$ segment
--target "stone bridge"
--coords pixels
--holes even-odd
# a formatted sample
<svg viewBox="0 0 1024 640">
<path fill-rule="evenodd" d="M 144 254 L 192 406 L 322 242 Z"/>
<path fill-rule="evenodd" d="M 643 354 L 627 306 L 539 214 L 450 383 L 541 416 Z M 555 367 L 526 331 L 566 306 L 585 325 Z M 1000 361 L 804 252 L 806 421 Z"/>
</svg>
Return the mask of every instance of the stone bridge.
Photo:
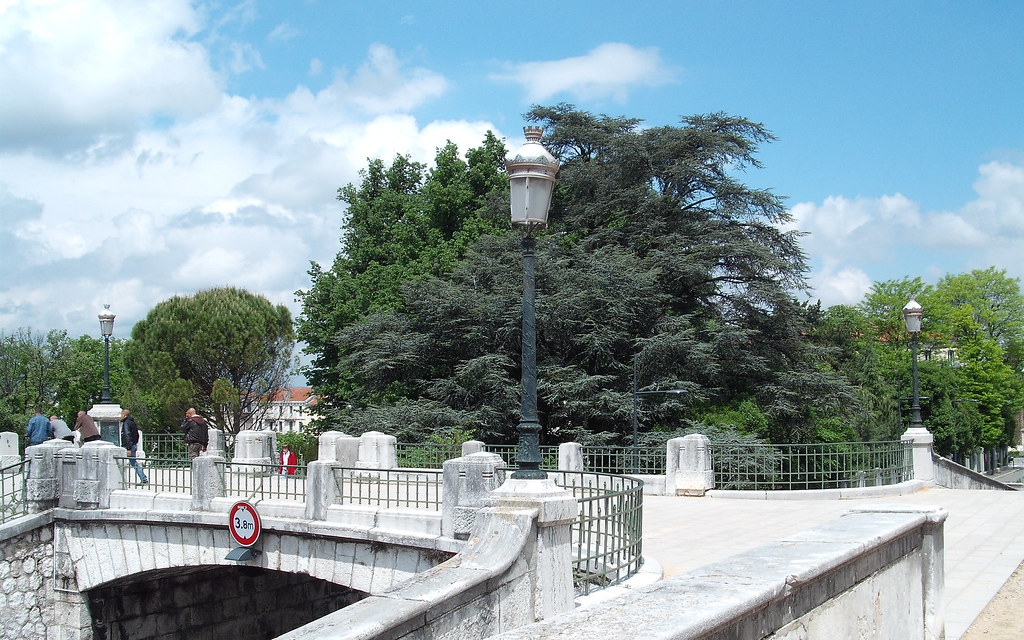
<svg viewBox="0 0 1024 640">
<path fill-rule="evenodd" d="M 572 607 L 573 591 L 568 529 L 576 514 L 576 500 L 548 480 L 504 496 L 498 491 L 487 506 L 477 499 L 499 486 L 501 459 L 486 452 L 455 460 L 449 472 L 449 508 L 419 508 L 337 503 L 338 477 L 355 477 L 361 485 L 376 486 L 383 469 L 343 469 L 329 451 L 310 466 L 300 499 L 249 499 L 260 515 L 262 530 L 254 558 L 238 561 L 227 558 L 237 546 L 228 531 L 228 510 L 243 497 L 225 495 L 230 485 L 244 492 L 255 478 L 287 483 L 297 479 L 266 475 L 261 457 L 235 458 L 231 471 L 219 455 L 201 455 L 182 476 L 189 492 L 124 488 L 122 450 L 102 441 L 78 447 L 61 440 L 30 447 L 26 493 L 30 514 L 0 525 L 0 578 L 11 615 L 0 621 L 0 637 L 57 640 L 168 638 L 275 638 L 365 598 L 385 598 L 389 624 L 424 618 L 419 610 L 436 609 L 439 601 L 449 600 L 447 616 L 474 621 L 482 638 Z M 507 612 L 488 620 L 461 611 L 481 597 Z M 432 597 L 403 592 L 403 586 L 416 577 L 419 589 L 433 589 Z M 431 570 L 449 560 L 456 565 L 431 578 Z M 152 483 L 173 471 L 151 468 Z"/>
</svg>

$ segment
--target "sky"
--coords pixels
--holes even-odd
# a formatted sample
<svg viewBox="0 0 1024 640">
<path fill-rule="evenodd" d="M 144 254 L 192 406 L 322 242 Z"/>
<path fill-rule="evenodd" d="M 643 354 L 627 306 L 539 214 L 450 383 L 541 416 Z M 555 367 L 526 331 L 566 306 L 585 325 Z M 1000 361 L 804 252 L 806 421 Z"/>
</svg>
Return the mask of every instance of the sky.
<svg viewBox="0 0 1024 640">
<path fill-rule="evenodd" d="M 225 284 L 245 288 L 299 313 L 295 292 L 309 286 L 309 263 L 329 264 L 338 251 L 344 212 L 336 189 L 357 180 L 368 159 L 405 154 L 427 163 L 448 139 L 468 150 L 492 130 L 512 149 L 522 141 L 523 114 L 534 104 L 571 103 L 592 113 L 641 118 L 646 126 L 675 125 L 683 116 L 721 111 L 762 123 L 779 138 L 758 151 L 763 168 L 745 171 L 743 181 L 785 196 L 808 259 L 809 298 L 827 305 L 859 303 L 874 282 L 918 276 L 932 285 L 944 275 L 994 267 L 1018 279 L 1024 272 L 1024 2 L 1007 1 L 678 1 L 438 2 L 103 0 L 0 0 L 0 331 L 65 329 L 70 336 L 99 335 L 98 314 L 109 303 L 121 338 L 161 300 Z"/>
</svg>

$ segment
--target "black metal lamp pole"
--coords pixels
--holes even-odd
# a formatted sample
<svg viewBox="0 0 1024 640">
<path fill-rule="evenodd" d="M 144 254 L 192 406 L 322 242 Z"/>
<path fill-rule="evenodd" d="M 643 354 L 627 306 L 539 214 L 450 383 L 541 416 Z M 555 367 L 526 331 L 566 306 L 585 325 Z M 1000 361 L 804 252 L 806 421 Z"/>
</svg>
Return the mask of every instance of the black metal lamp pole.
<svg viewBox="0 0 1024 640">
<path fill-rule="evenodd" d="M 910 428 L 915 429 L 923 428 L 920 403 L 918 368 L 918 339 L 921 329 L 921 321 L 923 314 L 923 309 L 913 295 L 910 300 L 903 309 L 903 313 L 907 329 L 912 338 L 912 416 Z"/>
<path fill-rule="evenodd" d="M 559 162 L 540 144 L 543 131 L 540 127 L 525 127 L 526 142 L 505 160 L 509 176 L 512 225 L 526 229 L 522 242 L 523 268 L 522 328 L 522 399 L 518 429 L 519 439 L 517 458 L 518 470 L 511 475 L 512 479 L 543 479 L 548 476 L 540 468 L 540 426 L 537 405 L 535 278 L 535 240 L 532 234 L 534 229 L 545 228 Z"/>
<path fill-rule="evenodd" d="M 522 241 L 523 270 L 522 333 L 522 373 L 521 377 L 522 393 L 520 420 L 518 427 L 520 440 L 517 458 L 519 469 L 513 473 L 512 478 L 529 479 L 542 479 L 548 477 L 539 468 L 541 460 L 539 445 L 540 426 L 537 407 L 536 336 L 535 292 L 535 240 L 532 235 L 526 234 Z"/>
<path fill-rule="evenodd" d="M 109 311 L 109 304 L 104 304 L 104 311 L 99 314 L 99 318 L 101 329 L 101 333 L 104 340 L 104 371 L 103 386 L 100 403 L 104 404 L 108 404 L 112 402 L 110 393 L 109 370 L 109 348 L 110 338 L 112 334 L 115 315 Z"/>
<path fill-rule="evenodd" d="M 638 397 L 642 395 L 666 395 L 687 393 L 686 389 L 678 389 L 639 391 L 638 386 L 637 363 L 637 354 L 633 358 L 632 377 L 633 381 L 632 400 L 632 474 L 639 474 L 638 421 Z"/>
</svg>

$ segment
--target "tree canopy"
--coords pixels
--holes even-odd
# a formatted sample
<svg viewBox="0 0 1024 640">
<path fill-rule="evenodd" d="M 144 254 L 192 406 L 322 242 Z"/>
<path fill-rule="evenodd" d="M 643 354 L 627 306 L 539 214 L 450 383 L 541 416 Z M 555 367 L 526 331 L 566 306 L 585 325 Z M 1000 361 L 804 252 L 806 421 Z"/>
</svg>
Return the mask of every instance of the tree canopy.
<svg viewBox="0 0 1024 640">
<path fill-rule="evenodd" d="M 789 216 L 780 198 L 767 190 L 750 188 L 737 178 L 742 171 L 758 167 L 757 148 L 774 137 L 760 124 L 723 114 L 692 116 L 673 127 L 643 128 L 637 119 L 595 115 L 564 105 L 533 108 L 526 118 L 547 128 L 546 146 L 562 161 L 548 231 L 539 238 L 537 251 L 539 407 L 546 441 L 594 438 L 625 443 L 631 409 L 631 381 L 635 361 L 641 388 L 683 387 L 688 395 L 641 402 L 642 422 L 674 428 L 685 419 L 720 419 L 731 406 L 761 436 L 790 441 L 815 440 L 853 405 L 852 391 L 836 373 L 821 369 L 822 347 L 806 337 L 818 310 L 796 302 L 806 269 L 798 234 L 779 231 Z M 491 442 L 513 439 L 518 404 L 521 274 L 518 234 L 508 232 L 508 184 L 500 160 L 504 152 L 491 136 L 459 171 L 440 171 L 455 165 L 452 145 L 440 150 L 438 164 L 423 182 L 403 176 L 411 164 L 399 157 L 391 167 L 395 178 L 373 161 L 360 186 L 340 190 L 351 209 L 341 250 L 330 272 L 314 268 L 298 330 L 315 357 L 310 379 L 318 393 L 335 393 L 331 424 L 387 430 L 408 439 L 459 428 Z M 463 199 L 446 197 L 445 215 L 428 215 L 433 194 L 461 193 L 478 156 L 479 186 Z M 444 253 L 436 244 L 469 227 L 464 243 Z M 399 278 L 366 277 L 373 269 L 402 274 Z"/>
<path fill-rule="evenodd" d="M 145 318 L 134 326 L 127 348 L 126 362 L 138 387 L 145 390 L 156 421 L 168 427 L 177 426 L 186 407 L 193 406 L 227 433 L 236 433 L 247 420 L 263 416 L 270 394 L 285 385 L 293 365 L 292 354 L 294 339 L 291 314 L 284 305 L 273 305 L 266 298 L 241 289 L 226 287 L 201 291 L 192 296 L 175 296 L 156 305 Z"/>
</svg>

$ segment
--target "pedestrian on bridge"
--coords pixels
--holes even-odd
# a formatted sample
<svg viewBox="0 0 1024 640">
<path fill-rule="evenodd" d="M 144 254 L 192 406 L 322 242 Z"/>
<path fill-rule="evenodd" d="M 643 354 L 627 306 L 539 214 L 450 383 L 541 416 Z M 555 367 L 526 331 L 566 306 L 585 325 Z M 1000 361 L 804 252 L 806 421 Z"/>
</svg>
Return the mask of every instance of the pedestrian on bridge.
<svg viewBox="0 0 1024 640">
<path fill-rule="evenodd" d="M 50 438 L 52 434 L 50 423 L 42 413 L 41 409 L 36 408 L 34 416 L 28 421 L 26 432 L 30 446 L 41 444 Z"/>
<path fill-rule="evenodd" d="M 85 411 L 78 411 L 74 430 L 78 431 L 82 438 L 81 442 L 84 443 L 95 441 L 100 439 L 100 432 L 93 418 Z"/>
<path fill-rule="evenodd" d="M 121 426 L 120 424 L 122 446 L 124 446 L 130 459 L 130 465 L 134 468 L 140 483 L 144 485 L 149 483 L 147 476 L 137 462 L 137 453 L 140 434 L 136 422 L 128 409 L 122 409 L 121 414 Z"/>
<path fill-rule="evenodd" d="M 74 434 L 66 422 L 55 415 L 54 415 L 49 418 L 54 438 L 61 439 L 71 442 L 74 442 Z"/>
<path fill-rule="evenodd" d="M 297 462 L 297 457 L 294 451 L 292 451 L 290 445 L 284 444 L 280 453 L 280 465 L 279 472 L 283 475 L 295 475 Z"/>
<path fill-rule="evenodd" d="M 208 446 L 208 428 L 207 421 L 202 417 L 197 414 L 195 408 L 189 408 L 185 414 L 185 418 L 180 426 L 181 430 L 185 433 L 185 441 L 188 452 L 188 456 L 190 460 L 195 459 Z"/>
</svg>

